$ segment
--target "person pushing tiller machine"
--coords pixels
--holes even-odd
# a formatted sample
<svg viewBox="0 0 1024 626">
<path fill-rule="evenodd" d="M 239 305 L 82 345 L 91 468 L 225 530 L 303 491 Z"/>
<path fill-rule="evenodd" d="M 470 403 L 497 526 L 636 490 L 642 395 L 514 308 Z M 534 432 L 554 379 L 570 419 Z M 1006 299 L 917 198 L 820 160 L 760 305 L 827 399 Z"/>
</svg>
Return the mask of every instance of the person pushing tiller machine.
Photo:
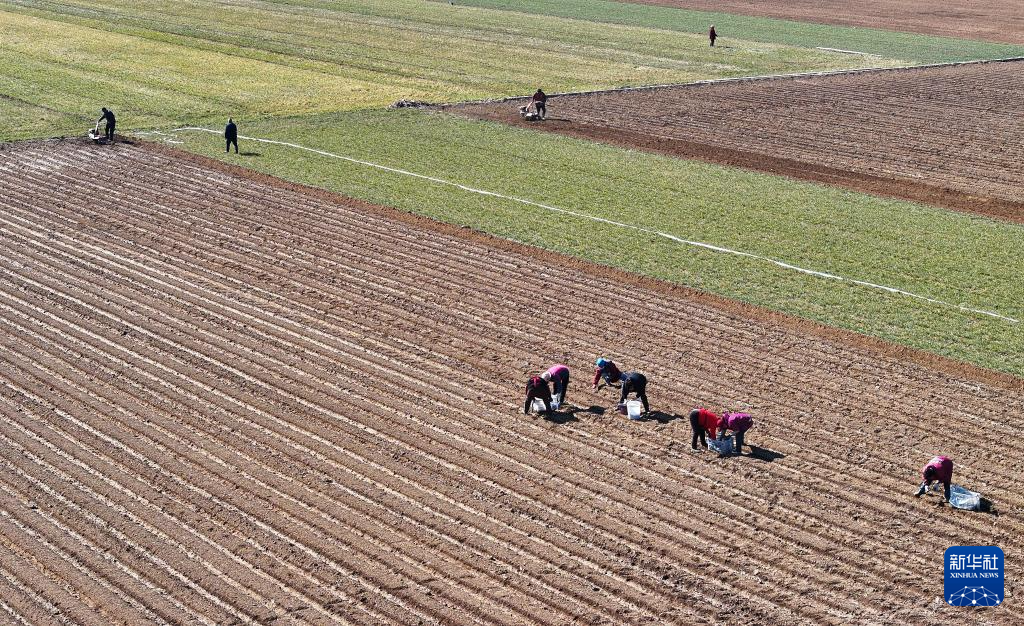
<svg viewBox="0 0 1024 626">
<path fill-rule="evenodd" d="M 113 142 L 116 124 L 116 119 L 114 113 L 103 106 L 101 116 L 98 120 L 95 127 L 90 133 L 90 137 L 96 141 L 100 140 L 99 129 L 99 124 L 105 123 L 104 135 L 101 136 L 109 142 Z"/>
<path fill-rule="evenodd" d="M 528 104 L 520 107 L 519 110 L 521 117 L 529 121 L 542 120 L 546 118 L 546 102 L 548 98 L 542 89 L 538 88 Z"/>
</svg>

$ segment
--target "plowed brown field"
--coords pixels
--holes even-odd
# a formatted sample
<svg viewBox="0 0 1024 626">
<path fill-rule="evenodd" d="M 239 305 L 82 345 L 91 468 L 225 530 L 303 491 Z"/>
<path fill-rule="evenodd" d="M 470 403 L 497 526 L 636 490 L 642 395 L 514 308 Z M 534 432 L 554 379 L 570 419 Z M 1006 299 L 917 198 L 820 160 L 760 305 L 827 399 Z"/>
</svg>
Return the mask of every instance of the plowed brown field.
<svg viewBox="0 0 1024 626">
<path fill-rule="evenodd" d="M 993 2 L 982 2 L 975 0 L 835 0 L 625 0 L 630 2 L 718 12 L 779 18 L 807 22 L 855 26 L 1020 44 L 1024 42 L 1024 0 L 1001 0 Z"/>
<path fill-rule="evenodd" d="M 543 123 L 523 122 L 513 102 L 461 105 L 453 108 L 464 114 L 665 153 L 754 169 L 1024 222 L 1024 98 L 1024 62 L 1002 62 L 910 70 L 870 72 L 813 77 L 727 82 L 556 97 L 549 103 L 549 119 Z"/>
<path fill-rule="evenodd" d="M 979 615 L 942 604 L 942 554 L 949 545 L 1000 545 L 1007 553 L 1008 594 L 1017 590 L 1024 537 L 1018 442 L 1024 404 L 1022 382 L 551 255 L 154 148 L 65 142 L 24 144 L 0 149 L 0 606 L 3 622 L 96 624 L 139 623 L 695 623 L 968 623 Z M 689 452 L 689 424 L 673 417 L 696 404 L 749 406 L 756 417 L 752 455 L 727 460 Z M 591 361 L 599 353 L 647 372 L 656 420 L 633 423 L 607 411 L 612 393 L 584 391 Z M 910 497 L 921 465 L 938 450 L 956 458 L 958 480 L 993 497 L 1001 515 L 963 513 Z M 517 414 L 525 373 L 554 361 L 567 362 L 577 374 L 569 399 L 580 406 L 549 421 Z M 1009 622 L 1024 619 L 1024 611 L 1014 598 L 984 615 Z"/>
</svg>

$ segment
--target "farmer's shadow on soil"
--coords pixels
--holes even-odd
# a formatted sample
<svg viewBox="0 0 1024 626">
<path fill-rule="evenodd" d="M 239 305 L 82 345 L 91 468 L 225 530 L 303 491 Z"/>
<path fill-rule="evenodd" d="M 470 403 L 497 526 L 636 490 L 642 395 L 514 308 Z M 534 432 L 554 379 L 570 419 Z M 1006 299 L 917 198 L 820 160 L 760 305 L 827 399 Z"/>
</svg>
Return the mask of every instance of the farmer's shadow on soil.
<svg viewBox="0 0 1024 626">
<path fill-rule="evenodd" d="M 764 448 L 751 445 L 750 448 L 750 452 L 749 456 L 765 462 L 772 462 L 778 459 L 785 458 L 785 454 Z"/>
<path fill-rule="evenodd" d="M 681 417 L 680 415 L 667 413 L 656 411 L 650 411 L 643 416 L 643 421 L 654 421 L 660 424 L 667 424 Z"/>
<path fill-rule="evenodd" d="M 262 153 L 258 152 L 250 151 L 241 151 L 243 152 L 238 152 L 239 156 L 256 157 L 262 156 Z"/>
<path fill-rule="evenodd" d="M 553 411 L 550 413 L 542 416 L 545 421 L 560 425 L 572 422 L 578 422 L 579 420 L 575 414 L 579 409 L 574 409 L 562 411 Z"/>
</svg>

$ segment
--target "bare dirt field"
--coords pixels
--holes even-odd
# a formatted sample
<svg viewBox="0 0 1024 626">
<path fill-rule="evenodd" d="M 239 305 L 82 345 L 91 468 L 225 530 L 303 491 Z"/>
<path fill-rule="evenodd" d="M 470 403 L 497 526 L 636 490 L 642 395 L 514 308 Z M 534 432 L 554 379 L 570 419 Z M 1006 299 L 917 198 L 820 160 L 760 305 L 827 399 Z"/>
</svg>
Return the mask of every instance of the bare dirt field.
<svg viewBox="0 0 1024 626">
<path fill-rule="evenodd" d="M 514 102 L 460 105 L 450 109 L 468 115 L 668 154 L 737 166 L 1024 222 L 1024 99 L 1024 62 L 1001 62 L 914 70 L 882 71 L 815 77 L 726 82 L 551 98 L 548 120 L 540 124 L 520 120 Z"/>
<path fill-rule="evenodd" d="M 370 624 L 681 623 L 971 623 L 981 615 L 942 603 L 943 550 L 950 545 L 1000 545 L 1007 553 L 1008 601 L 983 616 L 1019 624 L 1023 497 L 1016 483 L 1024 464 L 1015 444 L 1024 420 L 1022 381 L 431 222 L 258 176 L 161 148 L 62 141 L 0 148 L 0 608 L 6 623 Z M 755 416 L 751 454 L 727 460 L 689 452 L 689 423 L 681 416 L 697 403 L 749 408 Z M 939 450 L 956 458 L 958 479 L 995 500 L 999 515 L 959 512 L 911 497 L 921 465 Z M 589 390 L 590 363 L 600 353 L 648 373 L 655 419 L 633 423 L 609 411 L 613 392 Z M 569 409 L 551 420 L 518 414 L 525 374 L 557 360 L 574 368 Z"/>
<path fill-rule="evenodd" d="M 627 0 L 635 3 L 785 19 L 806 22 L 854 26 L 1019 44 L 1024 43 L 1024 0 L 1002 0 L 995 2 L 980 2 L 976 0 L 859 0 L 771 0 L 766 2 L 757 0 Z"/>
</svg>

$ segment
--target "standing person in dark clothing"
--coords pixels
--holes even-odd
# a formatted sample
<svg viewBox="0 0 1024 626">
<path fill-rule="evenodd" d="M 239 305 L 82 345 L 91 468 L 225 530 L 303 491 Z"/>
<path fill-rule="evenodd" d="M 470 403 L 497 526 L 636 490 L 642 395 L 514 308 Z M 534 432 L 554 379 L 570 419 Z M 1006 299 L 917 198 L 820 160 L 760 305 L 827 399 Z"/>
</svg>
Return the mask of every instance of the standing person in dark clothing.
<svg viewBox="0 0 1024 626">
<path fill-rule="evenodd" d="M 234 145 L 236 154 L 238 154 L 238 141 L 237 126 L 230 117 L 225 129 L 224 135 L 226 142 L 226 153 L 229 152 L 232 144 Z"/>
<path fill-rule="evenodd" d="M 552 398 L 551 391 L 548 385 L 548 381 L 540 376 L 531 376 L 526 385 L 526 399 L 524 405 L 524 414 L 529 414 L 534 399 L 538 398 L 542 400 L 545 406 L 545 413 L 551 414 L 551 404 Z"/>
<path fill-rule="evenodd" d="M 103 107 L 101 116 L 97 122 L 97 129 L 101 122 L 105 122 L 105 136 L 107 140 L 113 142 L 116 122 L 115 117 L 113 112 L 104 107 Z"/>
<path fill-rule="evenodd" d="M 646 391 L 647 378 L 642 374 L 637 372 L 626 372 L 621 375 L 621 379 L 622 383 L 620 397 L 620 404 L 624 403 L 630 393 L 635 393 L 637 397 L 641 400 L 645 413 L 650 412 Z"/>
<path fill-rule="evenodd" d="M 710 46 L 714 48 L 717 37 L 716 29 L 714 25 L 711 25 L 708 34 L 710 42 Z"/>
<path fill-rule="evenodd" d="M 547 96 L 539 87 L 538 89 L 532 98 L 532 102 L 540 119 L 544 119 L 546 116 L 546 106 Z"/>
</svg>

